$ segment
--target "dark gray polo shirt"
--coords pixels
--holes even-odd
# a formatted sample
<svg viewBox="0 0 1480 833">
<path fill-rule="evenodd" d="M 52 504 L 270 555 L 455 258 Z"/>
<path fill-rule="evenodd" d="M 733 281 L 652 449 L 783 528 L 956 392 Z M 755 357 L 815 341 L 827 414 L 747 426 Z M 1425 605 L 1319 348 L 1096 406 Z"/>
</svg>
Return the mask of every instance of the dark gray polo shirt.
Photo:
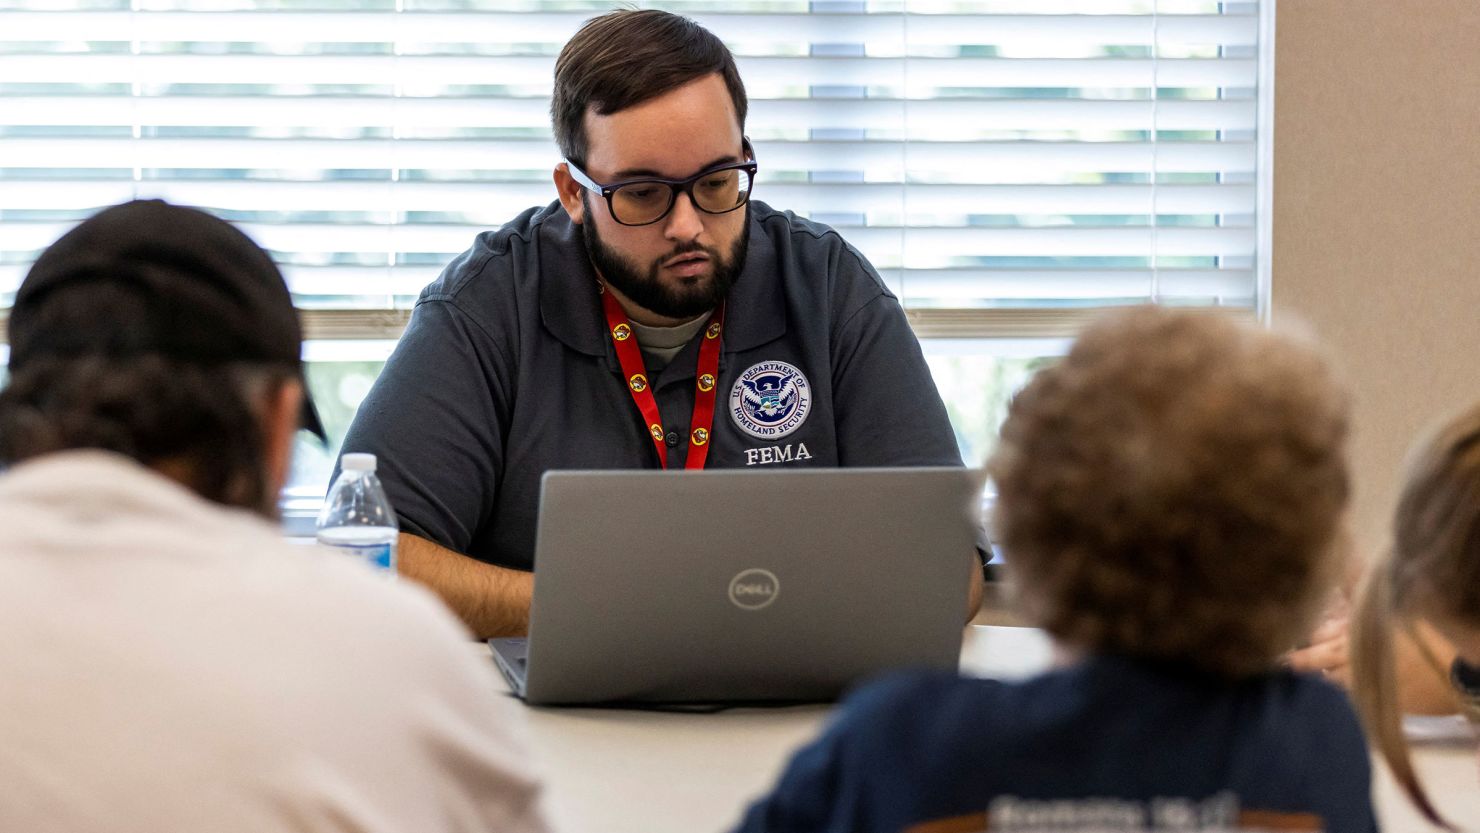
<svg viewBox="0 0 1480 833">
<path fill-rule="evenodd" d="M 657 468 L 658 460 L 646 427 L 630 395 L 606 329 L 593 271 L 576 228 L 558 203 L 525 212 L 500 230 L 482 233 L 421 295 L 402 338 L 350 427 L 343 450 L 373 453 L 402 529 L 489 563 L 528 570 L 532 566 L 541 475 L 548 470 Z M 958 445 L 922 353 L 897 300 L 862 256 L 832 229 L 751 201 L 748 258 L 729 298 L 708 467 L 961 465 Z M 682 468 L 686 456 L 700 334 L 651 380 L 667 434 L 669 467 Z M 654 522 L 664 521 L 663 507 L 653 507 Z"/>
</svg>

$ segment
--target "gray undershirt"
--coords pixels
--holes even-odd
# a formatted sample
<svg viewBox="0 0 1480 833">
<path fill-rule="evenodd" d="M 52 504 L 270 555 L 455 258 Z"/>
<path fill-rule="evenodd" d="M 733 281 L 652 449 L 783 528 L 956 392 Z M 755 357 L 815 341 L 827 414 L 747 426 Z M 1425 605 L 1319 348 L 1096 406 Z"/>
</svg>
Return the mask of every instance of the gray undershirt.
<svg viewBox="0 0 1480 833">
<path fill-rule="evenodd" d="M 705 313 L 687 322 L 673 327 L 655 327 L 632 322 L 638 343 L 642 350 L 647 363 L 647 372 L 650 377 L 655 377 L 693 338 L 704 326 L 709 314 Z"/>
</svg>

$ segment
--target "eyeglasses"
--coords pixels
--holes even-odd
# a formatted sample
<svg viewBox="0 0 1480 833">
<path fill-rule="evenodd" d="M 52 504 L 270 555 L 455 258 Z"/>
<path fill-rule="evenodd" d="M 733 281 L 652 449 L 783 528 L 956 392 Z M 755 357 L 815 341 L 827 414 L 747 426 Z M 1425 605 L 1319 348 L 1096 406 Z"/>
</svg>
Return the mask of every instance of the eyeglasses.
<svg viewBox="0 0 1480 833">
<path fill-rule="evenodd" d="M 672 180 L 656 178 L 633 179 L 610 184 L 597 183 L 574 163 L 566 160 L 570 174 L 579 184 L 605 198 L 612 216 L 617 223 L 628 226 L 642 226 L 658 222 L 668 215 L 680 193 L 687 194 L 695 208 L 710 214 L 724 214 L 742 207 L 749 199 L 754 177 L 758 167 L 747 141 L 743 147 L 751 158 L 744 162 L 722 165 L 703 171 L 685 180 Z"/>
</svg>

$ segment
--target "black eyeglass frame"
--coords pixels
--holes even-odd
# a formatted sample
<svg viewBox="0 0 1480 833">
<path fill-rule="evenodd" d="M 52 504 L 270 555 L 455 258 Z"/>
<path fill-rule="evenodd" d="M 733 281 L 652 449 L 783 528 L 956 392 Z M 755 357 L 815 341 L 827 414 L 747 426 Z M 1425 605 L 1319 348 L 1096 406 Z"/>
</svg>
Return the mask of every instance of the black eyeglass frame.
<svg viewBox="0 0 1480 833">
<path fill-rule="evenodd" d="M 650 225 L 661 221 L 671 213 L 680 193 L 686 194 L 695 209 L 710 215 L 722 215 L 741 208 L 749 202 L 758 166 L 749 139 L 744 139 L 742 148 L 747 157 L 746 161 L 726 164 L 707 169 L 685 179 L 675 180 L 651 177 L 635 178 L 608 184 L 598 183 L 570 159 L 564 160 L 573 179 L 580 185 L 604 198 L 612 219 L 620 225 L 635 227 Z M 669 190 L 669 199 L 667 207 L 653 219 L 642 223 L 627 223 L 618 218 L 611 199 L 617 190 L 635 184 L 646 184 L 666 186 Z M 732 207 L 719 211 L 705 209 L 694 196 L 693 189 L 699 180 L 717 173 L 730 170 L 743 170 L 749 175 L 750 185 L 744 193 L 744 199 Z"/>
</svg>

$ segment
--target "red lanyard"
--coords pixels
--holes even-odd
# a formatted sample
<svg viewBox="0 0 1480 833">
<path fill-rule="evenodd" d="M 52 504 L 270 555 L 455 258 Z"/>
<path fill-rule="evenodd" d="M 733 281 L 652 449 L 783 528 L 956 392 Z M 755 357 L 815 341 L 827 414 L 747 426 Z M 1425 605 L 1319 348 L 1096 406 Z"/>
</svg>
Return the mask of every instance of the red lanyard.
<svg viewBox="0 0 1480 833">
<path fill-rule="evenodd" d="M 610 292 L 601 291 L 609 335 L 612 340 L 630 393 L 647 426 L 662 468 L 668 468 L 664 431 L 658 407 L 645 371 L 645 364 L 632 327 L 625 313 Z M 715 406 L 720 345 L 726 306 L 722 301 L 707 323 L 700 348 L 695 385 L 695 401 L 691 422 L 685 469 L 704 469 L 709 446 Z"/>
</svg>

